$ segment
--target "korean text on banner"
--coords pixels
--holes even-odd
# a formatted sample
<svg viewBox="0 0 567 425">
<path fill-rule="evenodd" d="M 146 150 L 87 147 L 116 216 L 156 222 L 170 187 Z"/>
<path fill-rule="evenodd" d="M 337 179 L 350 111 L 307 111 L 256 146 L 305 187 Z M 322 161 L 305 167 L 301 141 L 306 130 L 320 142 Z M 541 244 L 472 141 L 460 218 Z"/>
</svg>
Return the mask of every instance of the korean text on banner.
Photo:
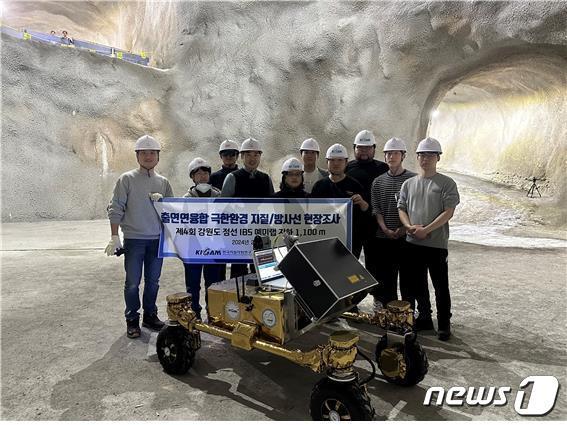
<svg viewBox="0 0 567 425">
<path fill-rule="evenodd" d="M 158 202 L 154 202 L 154 206 L 163 223 L 163 229 L 160 238 L 160 257 L 177 257 L 188 263 L 206 264 L 211 263 L 250 263 L 254 236 L 269 236 L 273 240 L 278 235 L 288 233 L 299 237 L 301 241 L 305 241 L 337 237 L 350 249 L 352 228 L 352 202 L 348 199 L 280 199 L 230 198 L 165 198 Z"/>
</svg>

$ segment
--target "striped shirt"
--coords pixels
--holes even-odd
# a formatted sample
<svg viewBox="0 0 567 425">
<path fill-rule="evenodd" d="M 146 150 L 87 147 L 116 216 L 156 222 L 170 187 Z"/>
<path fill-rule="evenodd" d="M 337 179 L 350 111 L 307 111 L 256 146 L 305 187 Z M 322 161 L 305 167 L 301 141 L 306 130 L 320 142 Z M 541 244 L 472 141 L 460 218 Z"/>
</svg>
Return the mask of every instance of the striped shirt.
<svg viewBox="0 0 567 425">
<path fill-rule="evenodd" d="M 375 178 L 372 184 L 371 191 L 371 198 L 372 214 L 375 216 L 379 214 L 383 216 L 385 225 L 389 229 L 394 231 L 403 225 L 399 218 L 397 203 L 397 198 L 402 185 L 406 180 L 416 175 L 416 173 L 406 170 L 396 176 L 392 176 L 389 171 Z M 386 238 L 387 236 L 378 225 L 376 236 L 380 238 Z"/>
</svg>

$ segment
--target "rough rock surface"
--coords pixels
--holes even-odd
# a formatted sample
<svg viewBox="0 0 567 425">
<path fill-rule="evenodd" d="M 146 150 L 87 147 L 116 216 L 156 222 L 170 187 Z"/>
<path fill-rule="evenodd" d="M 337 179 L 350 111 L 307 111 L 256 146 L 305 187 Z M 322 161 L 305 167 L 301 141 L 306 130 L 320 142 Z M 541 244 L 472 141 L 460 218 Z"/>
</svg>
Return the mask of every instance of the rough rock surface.
<svg viewBox="0 0 567 425">
<path fill-rule="evenodd" d="M 105 39 L 121 47 L 152 51 L 157 64 L 167 71 L 149 70 L 87 53 L 2 38 L 3 144 L 2 220 L 29 220 L 49 218 L 68 219 L 102 217 L 115 177 L 135 164 L 130 150 L 136 137 L 145 132 L 155 134 L 165 144 L 159 168 L 171 179 L 177 195 L 187 186 L 186 164 L 197 154 L 216 162 L 217 143 L 228 137 L 240 140 L 251 135 L 265 142 L 265 167 L 275 174 L 282 160 L 295 153 L 302 138 L 316 137 L 325 148 L 336 141 L 349 145 L 360 128 L 372 128 L 380 144 L 393 135 L 405 138 L 413 145 L 426 134 L 431 114 L 451 87 L 479 72 L 477 87 L 495 98 L 506 95 L 500 73 L 485 72 L 490 64 L 513 65 L 516 75 L 529 80 L 529 72 L 516 57 L 539 57 L 558 66 L 538 69 L 545 81 L 565 82 L 567 47 L 567 4 L 560 2 L 274 2 L 257 3 L 223 2 L 127 2 L 121 5 L 88 6 L 88 16 L 103 16 L 120 30 Z M 26 25 L 40 29 L 34 22 L 45 22 L 47 17 L 75 22 L 76 37 L 94 38 L 97 18 L 85 19 L 82 3 L 70 2 L 64 15 L 58 2 L 57 13 L 44 4 L 33 15 L 33 3 L 28 3 Z M 555 129 L 559 142 L 537 153 L 540 163 L 550 152 L 558 157 L 537 168 L 549 181 L 549 194 L 564 203 L 566 189 L 560 185 L 565 149 L 564 125 Z M 519 143 L 512 155 L 488 171 L 501 174 L 500 180 L 533 159 L 533 148 Z M 554 123 L 566 123 L 564 108 L 548 107 Z M 6 24 L 17 21 L 19 14 L 6 12 Z M 565 103 L 565 83 L 556 100 L 560 106 Z M 468 104 L 477 100 L 465 93 L 461 100 Z M 482 170 L 463 168 L 465 173 L 482 174 Z M 459 163 L 452 168 L 449 155 L 445 165 L 461 172 Z M 525 97 L 530 90 L 519 89 L 515 94 Z"/>
</svg>

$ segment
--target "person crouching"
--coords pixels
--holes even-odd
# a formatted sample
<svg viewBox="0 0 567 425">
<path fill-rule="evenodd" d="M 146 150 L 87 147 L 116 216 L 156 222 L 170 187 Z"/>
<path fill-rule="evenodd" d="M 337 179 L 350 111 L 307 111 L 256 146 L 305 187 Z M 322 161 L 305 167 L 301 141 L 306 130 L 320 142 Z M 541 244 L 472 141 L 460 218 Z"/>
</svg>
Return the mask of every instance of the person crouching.
<svg viewBox="0 0 567 425">
<path fill-rule="evenodd" d="M 186 291 L 192 295 L 192 309 L 200 319 L 202 307 L 199 302 L 200 296 L 200 288 L 201 276 L 203 273 L 204 277 L 206 292 L 210 285 L 221 280 L 222 264 L 195 264 L 184 263 Z M 219 197 L 221 192 L 209 183 L 211 171 L 211 167 L 206 160 L 198 157 L 189 163 L 189 175 L 194 184 L 183 197 Z M 208 312 L 208 298 L 206 293 L 207 310 Z"/>
<path fill-rule="evenodd" d="M 280 190 L 274 194 L 274 197 L 281 198 L 306 198 L 308 195 L 304 188 L 304 173 L 303 164 L 297 158 L 290 158 L 283 163 L 282 168 L 282 179 L 280 185 Z"/>
</svg>

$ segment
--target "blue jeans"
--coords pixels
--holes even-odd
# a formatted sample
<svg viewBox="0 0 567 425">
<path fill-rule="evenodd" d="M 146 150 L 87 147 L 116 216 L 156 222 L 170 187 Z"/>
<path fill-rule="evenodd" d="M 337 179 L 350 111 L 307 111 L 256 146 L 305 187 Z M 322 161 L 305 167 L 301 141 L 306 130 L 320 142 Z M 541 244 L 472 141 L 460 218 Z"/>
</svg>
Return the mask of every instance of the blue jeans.
<svg viewBox="0 0 567 425">
<path fill-rule="evenodd" d="M 159 288 L 159 280 L 161 273 L 163 259 L 158 258 L 158 254 L 159 240 L 128 239 L 124 239 L 125 258 L 124 265 L 126 273 L 126 278 L 124 290 L 124 295 L 126 307 L 125 312 L 126 320 L 139 320 L 139 312 L 140 306 L 139 289 L 143 269 L 144 275 L 143 308 L 145 315 L 152 315 L 157 313 L 156 301 Z"/>
<path fill-rule="evenodd" d="M 201 275 L 203 272 L 205 283 L 205 287 L 206 289 L 214 283 L 221 281 L 223 266 L 227 267 L 223 264 L 190 264 L 184 263 L 186 288 L 187 292 L 191 294 L 192 298 L 192 310 L 198 314 L 200 314 L 202 308 L 199 302 L 200 298 L 200 289 Z M 208 305 L 208 294 L 206 291 L 206 301 Z"/>
</svg>

